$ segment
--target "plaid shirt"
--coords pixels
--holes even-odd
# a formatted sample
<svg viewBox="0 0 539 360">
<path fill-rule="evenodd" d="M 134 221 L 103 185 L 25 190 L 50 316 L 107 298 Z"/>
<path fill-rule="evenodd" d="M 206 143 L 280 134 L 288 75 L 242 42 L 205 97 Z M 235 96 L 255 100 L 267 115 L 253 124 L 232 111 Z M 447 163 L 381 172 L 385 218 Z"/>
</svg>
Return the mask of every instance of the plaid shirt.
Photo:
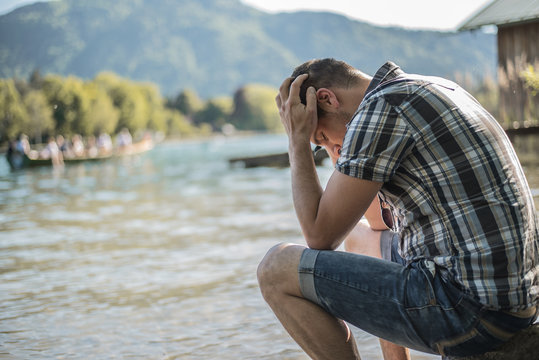
<svg viewBox="0 0 539 360">
<path fill-rule="evenodd" d="M 401 240 L 399 252 L 408 263 L 422 259 L 434 262 L 453 279 L 483 304 L 492 309 L 521 310 L 537 304 L 539 287 L 538 274 L 538 222 L 531 193 L 516 154 L 504 131 L 493 117 L 471 96 L 455 83 L 439 78 L 406 74 L 393 63 L 388 62 L 376 73 L 357 111 L 348 126 L 341 154 L 336 166 L 337 170 L 350 176 L 384 183 L 380 192 L 383 200 L 390 204 L 396 219 Z"/>
</svg>

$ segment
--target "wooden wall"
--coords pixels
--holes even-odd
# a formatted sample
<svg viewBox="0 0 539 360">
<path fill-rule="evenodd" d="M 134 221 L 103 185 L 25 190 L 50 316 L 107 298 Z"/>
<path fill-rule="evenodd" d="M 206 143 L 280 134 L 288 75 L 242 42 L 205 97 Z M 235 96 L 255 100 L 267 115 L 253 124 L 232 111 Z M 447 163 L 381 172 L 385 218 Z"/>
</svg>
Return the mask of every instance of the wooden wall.
<svg viewBox="0 0 539 360">
<path fill-rule="evenodd" d="M 528 68 L 529 64 L 533 65 L 536 72 L 539 72 L 539 19 L 534 22 L 512 25 L 498 26 L 498 78 L 500 89 L 500 119 L 506 127 L 526 127 L 539 125 L 539 94 L 532 96 L 530 90 L 522 79 L 521 73 Z"/>
</svg>

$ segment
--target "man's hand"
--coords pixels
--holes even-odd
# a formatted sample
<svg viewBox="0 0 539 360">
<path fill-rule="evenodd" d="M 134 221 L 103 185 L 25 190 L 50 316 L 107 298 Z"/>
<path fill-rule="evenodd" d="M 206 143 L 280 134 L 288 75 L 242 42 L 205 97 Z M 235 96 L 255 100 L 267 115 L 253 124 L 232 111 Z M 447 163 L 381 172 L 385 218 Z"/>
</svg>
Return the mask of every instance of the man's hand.
<svg viewBox="0 0 539 360">
<path fill-rule="evenodd" d="M 316 90 L 312 87 L 308 87 L 306 95 L 306 105 L 302 104 L 299 96 L 301 84 L 307 79 L 308 74 L 301 74 L 292 83 L 292 78 L 285 79 L 281 85 L 279 92 L 276 98 L 276 103 L 279 109 L 281 121 L 288 135 L 291 144 L 300 144 L 309 143 L 311 137 L 314 133 L 318 125 Z"/>
</svg>

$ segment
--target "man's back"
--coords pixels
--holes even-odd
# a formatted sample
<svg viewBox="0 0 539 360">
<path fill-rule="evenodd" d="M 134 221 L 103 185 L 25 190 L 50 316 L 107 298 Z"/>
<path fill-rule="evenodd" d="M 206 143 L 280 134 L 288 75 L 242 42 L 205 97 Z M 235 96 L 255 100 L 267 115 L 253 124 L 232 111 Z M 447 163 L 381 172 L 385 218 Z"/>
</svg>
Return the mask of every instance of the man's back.
<svg viewBox="0 0 539 360">
<path fill-rule="evenodd" d="M 380 193 L 391 204 L 397 217 L 401 239 L 400 254 L 409 262 L 422 258 L 435 262 L 441 271 L 448 270 L 450 277 L 473 293 L 482 303 L 494 308 L 517 310 L 535 302 L 538 296 L 537 271 L 537 221 L 532 197 L 516 155 L 502 128 L 473 98 L 455 84 L 446 80 L 405 74 L 393 64 L 388 63 L 377 73 L 349 127 L 337 167 L 341 172 L 364 179 L 385 182 Z"/>
</svg>

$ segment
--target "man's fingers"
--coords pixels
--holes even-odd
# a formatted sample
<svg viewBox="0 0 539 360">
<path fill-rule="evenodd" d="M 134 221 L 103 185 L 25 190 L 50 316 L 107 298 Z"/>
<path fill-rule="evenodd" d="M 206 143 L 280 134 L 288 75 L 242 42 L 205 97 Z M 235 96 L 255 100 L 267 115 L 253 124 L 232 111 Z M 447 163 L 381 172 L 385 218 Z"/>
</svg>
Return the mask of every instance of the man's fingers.
<svg viewBox="0 0 539 360">
<path fill-rule="evenodd" d="M 290 139 L 297 139 L 299 136 L 308 139 L 316 129 L 318 120 L 317 115 L 317 107 L 316 90 L 312 86 L 307 89 L 306 99 L 306 105 L 302 104 L 299 96 L 301 86 L 308 77 L 308 74 L 303 74 L 294 79 L 290 78 L 284 80 L 275 99 L 276 103 L 278 107 L 281 120 Z"/>
<path fill-rule="evenodd" d="M 289 97 L 295 101 L 297 100 L 298 104 L 300 102 L 300 98 L 299 96 L 302 83 L 307 79 L 308 75 L 309 74 L 303 74 L 296 77 L 296 78 L 292 83 L 290 87 L 290 90 Z"/>
<path fill-rule="evenodd" d="M 314 118 L 316 122 L 318 121 L 317 116 L 317 102 L 316 91 L 314 87 L 311 86 L 307 89 L 306 94 L 306 110 L 308 114 L 312 117 L 314 116 Z M 311 137 L 313 137 L 316 130 L 317 126 L 313 126 L 312 130 Z"/>
<path fill-rule="evenodd" d="M 317 105 L 316 91 L 314 87 L 310 86 L 307 90 L 306 95 L 306 107 L 307 111 L 316 111 Z"/>
<path fill-rule="evenodd" d="M 292 83 L 292 78 L 290 77 L 284 80 L 279 89 L 279 93 L 278 96 L 280 99 L 280 103 L 278 103 L 279 107 L 282 103 L 286 102 L 289 96 L 289 90 L 291 81 Z"/>
<path fill-rule="evenodd" d="M 281 85 L 279 89 L 279 93 L 276 97 L 276 105 L 280 108 L 291 99 L 293 103 L 299 103 L 300 101 L 299 95 L 300 91 L 301 85 L 305 80 L 308 76 L 308 74 L 302 74 L 294 79 L 290 77 L 285 79 Z"/>
</svg>

